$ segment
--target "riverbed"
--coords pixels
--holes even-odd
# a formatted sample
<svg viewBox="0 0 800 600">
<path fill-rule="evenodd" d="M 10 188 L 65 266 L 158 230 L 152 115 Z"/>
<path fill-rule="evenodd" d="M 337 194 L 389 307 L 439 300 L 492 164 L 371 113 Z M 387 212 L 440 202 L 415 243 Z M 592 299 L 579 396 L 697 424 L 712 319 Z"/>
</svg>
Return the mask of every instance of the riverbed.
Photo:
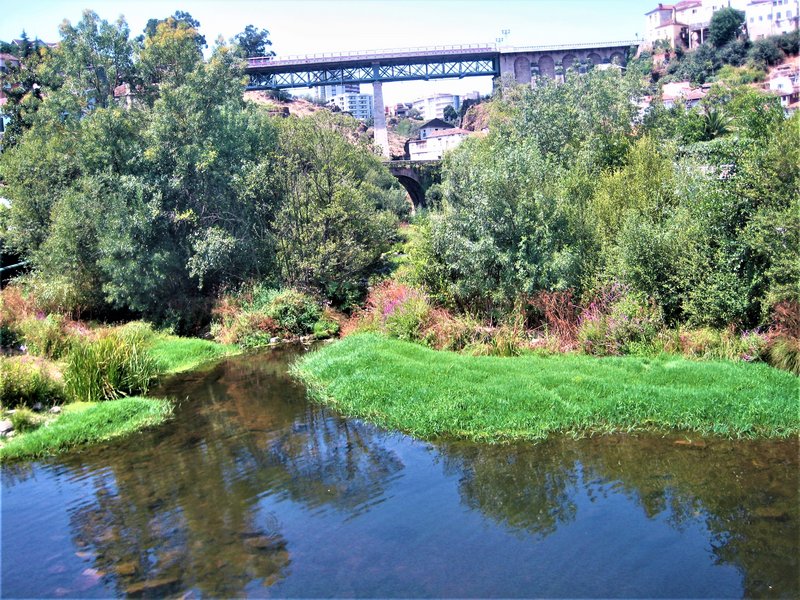
<svg viewBox="0 0 800 600">
<path fill-rule="evenodd" d="M 797 597 L 800 593 L 800 503 L 797 441 L 742 441 L 684 436 L 602 436 L 578 440 L 560 437 L 536 444 L 488 445 L 446 441 L 424 442 L 339 416 L 307 401 L 304 388 L 287 375 L 287 365 L 298 356 L 294 349 L 233 357 L 206 369 L 171 378 L 150 395 L 174 397 L 178 403 L 174 421 L 121 441 L 45 461 L 2 467 L 2 596 L 7 597 L 209 596 L 304 597 Z"/>
</svg>

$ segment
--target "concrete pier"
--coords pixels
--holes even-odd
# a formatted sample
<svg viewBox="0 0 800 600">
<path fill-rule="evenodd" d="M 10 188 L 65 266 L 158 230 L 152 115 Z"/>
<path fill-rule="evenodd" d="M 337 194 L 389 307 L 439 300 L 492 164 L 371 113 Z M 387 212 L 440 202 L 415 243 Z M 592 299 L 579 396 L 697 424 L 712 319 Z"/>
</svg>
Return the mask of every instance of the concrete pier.
<svg viewBox="0 0 800 600">
<path fill-rule="evenodd" d="M 383 158 L 390 159 L 389 148 L 388 133 L 387 131 L 384 104 L 382 90 L 382 83 L 379 81 L 373 81 L 373 105 L 374 137 L 374 143 L 381 147 Z"/>
</svg>

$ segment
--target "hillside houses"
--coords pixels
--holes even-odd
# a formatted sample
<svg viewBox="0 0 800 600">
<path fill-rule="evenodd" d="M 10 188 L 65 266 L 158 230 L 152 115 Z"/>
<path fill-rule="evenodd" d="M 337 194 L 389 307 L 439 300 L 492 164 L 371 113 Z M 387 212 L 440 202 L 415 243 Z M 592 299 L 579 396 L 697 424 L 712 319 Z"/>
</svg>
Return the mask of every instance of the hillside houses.
<svg viewBox="0 0 800 600">
<path fill-rule="evenodd" d="M 715 12 L 728 7 L 743 11 L 745 15 L 745 25 L 744 32 L 753 40 L 797 30 L 800 17 L 800 0 L 683 0 L 674 4 L 660 3 L 645 14 L 645 44 L 651 47 L 660 42 L 672 48 L 680 47 L 693 49 L 704 43 L 708 36 L 711 20 Z"/>
</svg>

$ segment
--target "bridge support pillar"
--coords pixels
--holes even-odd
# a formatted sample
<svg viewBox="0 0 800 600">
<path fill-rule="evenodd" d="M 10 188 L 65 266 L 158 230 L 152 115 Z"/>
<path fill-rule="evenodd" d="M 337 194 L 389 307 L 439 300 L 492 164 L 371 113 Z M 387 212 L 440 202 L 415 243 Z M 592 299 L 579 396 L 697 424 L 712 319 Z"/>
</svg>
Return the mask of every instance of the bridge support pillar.
<svg viewBox="0 0 800 600">
<path fill-rule="evenodd" d="M 379 81 L 373 81 L 373 104 L 374 140 L 375 144 L 381 147 L 382 153 L 385 159 L 390 159 L 388 135 L 386 124 L 385 111 L 382 90 L 382 83 Z"/>
</svg>

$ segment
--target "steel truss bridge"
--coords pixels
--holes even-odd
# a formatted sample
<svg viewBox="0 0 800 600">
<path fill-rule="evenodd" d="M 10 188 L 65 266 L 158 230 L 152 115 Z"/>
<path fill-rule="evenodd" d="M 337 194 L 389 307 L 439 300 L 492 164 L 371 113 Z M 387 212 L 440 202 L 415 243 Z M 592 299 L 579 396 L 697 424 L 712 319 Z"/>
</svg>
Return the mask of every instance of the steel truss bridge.
<svg viewBox="0 0 800 600">
<path fill-rule="evenodd" d="M 301 88 L 346 83 L 365 83 L 456 78 L 471 76 L 495 76 L 499 74 L 499 58 L 495 48 L 483 45 L 446 46 L 358 53 L 327 54 L 277 59 L 263 58 L 248 59 L 247 71 L 250 77 L 248 90 Z"/>
<path fill-rule="evenodd" d="M 571 60 L 587 60 L 594 63 L 625 59 L 629 48 L 638 45 L 640 41 L 625 41 L 551 46 L 529 46 L 522 48 L 500 48 L 487 44 L 474 44 L 336 53 L 297 56 L 249 58 L 246 70 L 250 80 L 246 89 L 253 90 L 301 88 L 348 83 L 360 84 L 470 77 L 475 76 L 499 76 L 505 72 L 513 73 L 518 80 L 530 82 L 531 68 L 542 57 L 542 65 L 559 64 L 563 58 L 572 67 Z M 543 68 L 542 74 L 548 74 L 547 68 Z"/>
</svg>

